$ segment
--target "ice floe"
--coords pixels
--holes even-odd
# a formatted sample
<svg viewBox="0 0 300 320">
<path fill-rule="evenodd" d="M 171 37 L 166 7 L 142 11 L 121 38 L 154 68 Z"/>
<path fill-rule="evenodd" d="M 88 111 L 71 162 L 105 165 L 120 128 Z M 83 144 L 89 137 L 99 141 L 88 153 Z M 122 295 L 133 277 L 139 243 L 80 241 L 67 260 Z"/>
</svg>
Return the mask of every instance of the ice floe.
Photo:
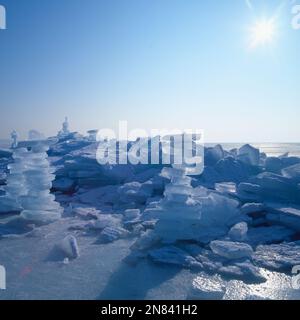
<svg viewBox="0 0 300 320">
<path fill-rule="evenodd" d="M 193 300 L 220 300 L 223 298 L 226 291 L 226 287 L 225 286 L 220 278 L 215 279 L 214 277 L 209 278 L 201 276 L 199 276 L 194 279 L 192 283 L 192 287 L 188 293 L 188 294 L 187 298 Z"/>
<path fill-rule="evenodd" d="M 296 243 L 290 242 L 292 243 L 287 243 L 266 245 L 262 245 L 258 246 L 253 257 L 254 260 L 257 265 L 270 269 L 272 269 L 290 272 L 294 266 L 300 265 L 300 245 Z"/>
<path fill-rule="evenodd" d="M 70 235 L 68 235 L 55 246 L 64 254 L 66 258 L 73 259 L 78 258 L 79 256 L 79 249 L 76 238 L 74 236 Z"/>
<path fill-rule="evenodd" d="M 198 269 L 202 269 L 202 264 L 196 260 L 196 259 L 189 255 L 184 251 L 176 247 L 172 246 L 167 246 L 169 247 L 163 247 L 159 249 L 150 250 L 149 253 L 150 258 L 155 262 L 163 263 L 168 264 L 172 264 L 181 266 L 194 269 L 194 268 Z"/>
<path fill-rule="evenodd" d="M 226 241 L 216 240 L 210 243 L 210 247 L 213 252 L 218 255 L 227 259 L 232 260 L 244 258 L 251 258 L 253 254 L 253 252 L 252 248 L 248 244 L 244 243 L 230 241 Z"/>
<path fill-rule="evenodd" d="M 228 235 L 232 241 L 245 241 L 247 238 L 248 227 L 247 223 L 243 222 L 240 222 L 232 227 L 229 232 Z"/>
</svg>

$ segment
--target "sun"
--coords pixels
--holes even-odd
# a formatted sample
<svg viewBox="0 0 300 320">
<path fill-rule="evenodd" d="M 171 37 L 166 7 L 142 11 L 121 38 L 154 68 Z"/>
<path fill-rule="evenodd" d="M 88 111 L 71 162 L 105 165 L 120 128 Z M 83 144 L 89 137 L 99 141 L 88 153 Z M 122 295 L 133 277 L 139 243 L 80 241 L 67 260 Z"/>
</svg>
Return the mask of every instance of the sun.
<svg viewBox="0 0 300 320">
<path fill-rule="evenodd" d="M 275 24 L 274 19 L 268 19 L 270 20 L 263 19 L 265 20 L 256 21 L 250 30 L 250 47 L 252 48 L 256 48 L 256 47 L 265 45 L 269 44 L 274 40 L 276 33 L 276 28 Z"/>
</svg>

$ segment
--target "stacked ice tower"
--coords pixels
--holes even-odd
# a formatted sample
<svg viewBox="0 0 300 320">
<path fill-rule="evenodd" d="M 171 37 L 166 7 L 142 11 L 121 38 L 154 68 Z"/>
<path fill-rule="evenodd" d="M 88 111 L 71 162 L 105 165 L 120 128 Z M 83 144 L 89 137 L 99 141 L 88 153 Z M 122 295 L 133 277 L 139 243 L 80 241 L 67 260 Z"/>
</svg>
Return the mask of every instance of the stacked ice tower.
<svg viewBox="0 0 300 320">
<path fill-rule="evenodd" d="M 7 178 L 7 183 L 4 188 L 5 192 L 4 196 L 0 197 L 0 212 L 4 212 L 8 213 L 13 212 L 20 212 L 22 209 L 20 201 L 20 197 L 27 193 L 26 183 L 25 178 L 23 173 L 25 169 L 25 164 L 23 160 L 27 157 L 28 152 L 26 148 L 18 148 L 14 149 L 13 156 L 13 163 L 9 164 L 8 167 L 10 173 Z"/>
<path fill-rule="evenodd" d="M 185 175 L 185 169 L 165 168 L 161 171 L 161 176 L 171 181 L 166 185 L 163 199 L 155 207 L 146 209 L 145 213 L 145 217 L 153 218 L 158 220 L 155 227 L 155 231 L 161 238 L 163 242 L 171 243 L 181 238 L 181 240 L 195 238 L 197 235 L 197 224 L 201 219 L 201 203 L 192 199 L 193 189 L 191 185 L 191 178 Z"/>
<path fill-rule="evenodd" d="M 240 220 L 240 214 L 238 208 L 239 202 L 235 200 L 200 186 L 193 189 L 191 184 L 192 178 L 186 175 L 186 169 L 164 168 L 160 174 L 171 182 L 165 186 L 164 198 L 159 202 L 147 207 L 144 213 L 144 220 L 157 220 L 154 230 L 154 232 L 160 239 L 164 243 L 172 243 L 182 240 L 193 240 L 207 243 L 216 238 L 226 235 L 232 225 Z"/>
<path fill-rule="evenodd" d="M 36 141 L 31 141 L 23 142 L 23 145 L 27 147 L 30 151 L 26 153 L 23 160 L 25 165 L 24 175 L 26 183 L 27 189 L 26 195 L 20 197 L 20 200 L 23 210 L 20 215 L 25 219 L 36 222 L 41 222 L 41 223 L 54 221 L 60 218 L 63 210 L 59 204 L 60 203 L 55 202 L 55 196 L 49 193 L 52 186 L 52 182 L 55 178 L 54 169 L 50 167 L 47 157 L 48 157 L 47 152 L 50 146 L 55 141 L 49 140 L 38 140 Z"/>
</svg>

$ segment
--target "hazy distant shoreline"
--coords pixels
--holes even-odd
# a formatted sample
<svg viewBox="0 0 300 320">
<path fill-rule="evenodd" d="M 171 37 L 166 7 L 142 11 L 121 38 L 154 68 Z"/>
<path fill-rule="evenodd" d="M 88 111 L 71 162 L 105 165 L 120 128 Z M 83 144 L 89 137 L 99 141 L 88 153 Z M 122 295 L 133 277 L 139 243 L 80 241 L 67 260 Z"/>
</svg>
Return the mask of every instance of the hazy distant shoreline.
<svg viewBox="0 0 300 320">
<path fill-rule="evenodd" d="M 254 147 L 259 148 L 261 152 L 265 152 L 268 156 L 279 156 L 288 152 L 290 156 L 296 156 L 300 157 L 300 143 L 251 143 Z M 239 148 L 246 143 L 220 143 L 226 151 L 227 150 L 233 149 L 235 148 Z M 5 149 L 10 148 L 11 140 L 7 139 L 0 139 L 0 148 Z M 206 147 L 209 147 L 214 146 L 219 143 L 205 143 Z"/>
</svg>

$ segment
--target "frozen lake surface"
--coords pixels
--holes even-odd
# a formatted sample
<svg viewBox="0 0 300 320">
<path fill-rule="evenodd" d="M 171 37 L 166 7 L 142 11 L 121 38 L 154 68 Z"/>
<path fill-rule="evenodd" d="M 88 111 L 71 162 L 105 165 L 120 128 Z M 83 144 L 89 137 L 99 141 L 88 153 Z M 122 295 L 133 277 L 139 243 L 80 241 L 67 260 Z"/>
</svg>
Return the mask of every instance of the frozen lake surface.
<svg viewBox="0 0 300 320">
<path fill-rule="evenodd" d="M 300 157 L 300 143 L 251 143 L 254 147 L 259 149 L 260 151 L 265 153 L 269 156 L 279 156 L 288 153 L 292 156 L 295 156 Z M 221 143 L 224 149 L 228 150 L 236 148 L 240 148 L 243 144 L 244 143 Z M 216 144 L 209 144 L 208 142 L 207 146 L 213 146 Z"/>
<path fill-rule="evenodd" d="M 68 227 L 75 223 L 74 219 L 68 218 L 40 228 L 35 235 L 15 237 L 1 240 L 0 261 L 7 265 L 7 290 L 0 291 L 0 299 L 167 299 L 184 299 L 188 298 L 187 294 L 190 290 L 194 279 L 199 276 L 208 281 L 219 281 L 226 289 L 224 299 L 300 299 L 300 290 L 292 289 L 290 276 L 280 273 L 262 270 L 267 282 L 260 284 L 248 284 L 238 280 L 224 281 L 220 277 L 209 275 L 203 272 L 193 272 L 189 270 L 167 265 L 154 264 L 150 261 L 146 260 L 134 266 L 124 262 L 124 258 L 130 254 L 130 247 L 136 239 L 120 240 L 110 244 L 96 245 L 94 237 L 86 236 L 79 236 L 78 241 L 81 252 L 80 258 L 66 264 L 56 260 L 55 256 L 51 255 L 54 246 L 58 239 L 62 239 L 64 235 L 69 234 Z M 201 300 L 201 294 L 197 297 Z"/>
<path fill-rule="evenodd" d="M 52 145 L 49 151 L 50 170 L 45 152 L 21 150 L 27 156 L 12 164 L 11 153 L 1 152 L 0 181 L 1 185 L 0 204 L 0 264 L 7 269 L 7 290 L 0 290 L 0 299 L 300 299 L 300 291 L 293 287 L 292 268 L 300 264 L 300 171 L 299 144 L 261 144 L 259 149 L 249 145 L 242 146 L 234 144 L 219 146 L 205 146 L 205 171 L 197 176 L 187 176 L 183 169 L 162 165 L 99 165 L 95 159 L 98 143 L 72 133 Z M 15 196 L 21 180 L 24 184 L 25 194 Z M 16 170 L 15 174 L 9 174 L 7 167 Z M 37 165 L 32 165 L 33 158 Z"/>
</svg>

